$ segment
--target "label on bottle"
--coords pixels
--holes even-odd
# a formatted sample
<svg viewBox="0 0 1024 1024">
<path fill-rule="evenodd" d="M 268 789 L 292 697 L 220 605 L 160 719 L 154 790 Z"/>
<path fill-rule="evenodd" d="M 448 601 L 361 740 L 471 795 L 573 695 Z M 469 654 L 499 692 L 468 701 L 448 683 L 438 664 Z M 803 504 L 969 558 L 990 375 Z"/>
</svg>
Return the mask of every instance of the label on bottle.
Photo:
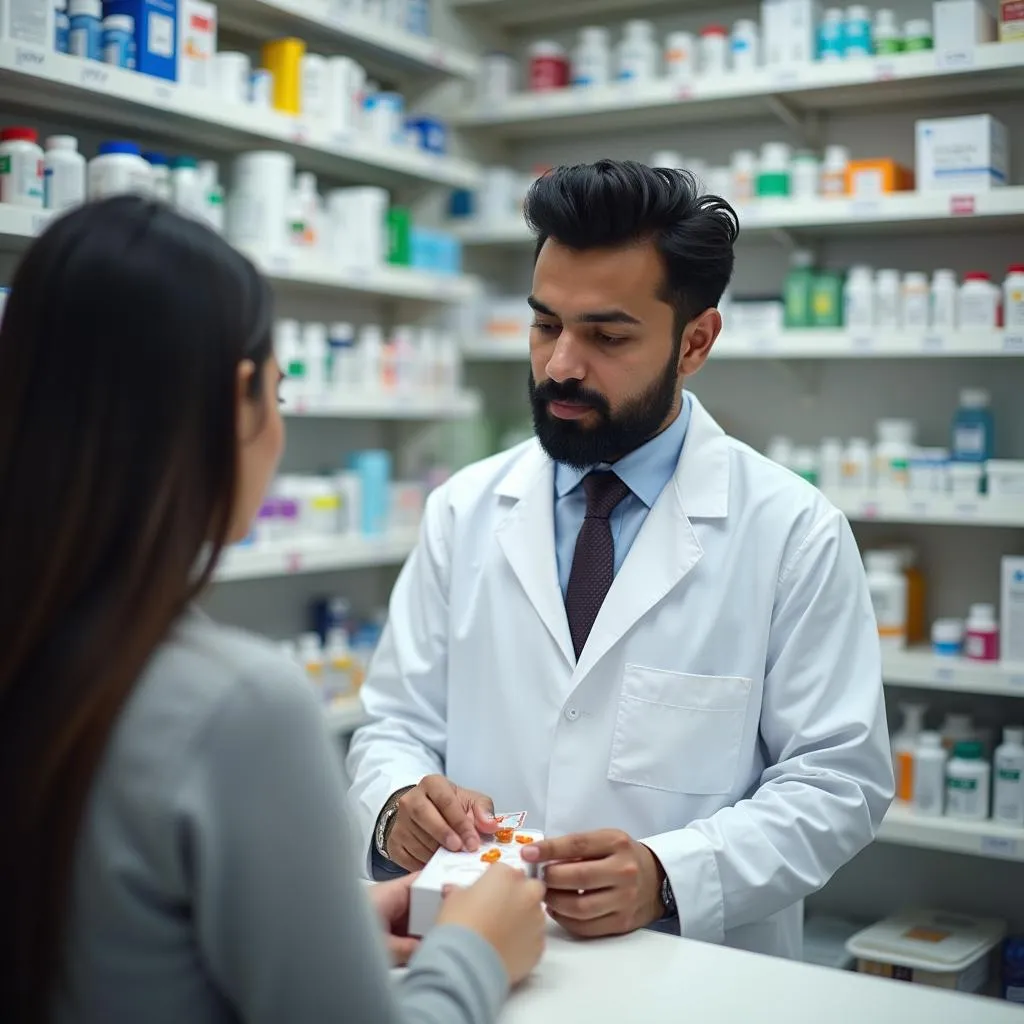
<svg viewBox="0 0 1024 1024">
<path fill-rule="evenodd" d="M 984 459 L 986 452 L 986 431 L 983 424 L 957 424 L 954 429 L 953 440 L 954 458 L 975 461 Z"/>
</svg>

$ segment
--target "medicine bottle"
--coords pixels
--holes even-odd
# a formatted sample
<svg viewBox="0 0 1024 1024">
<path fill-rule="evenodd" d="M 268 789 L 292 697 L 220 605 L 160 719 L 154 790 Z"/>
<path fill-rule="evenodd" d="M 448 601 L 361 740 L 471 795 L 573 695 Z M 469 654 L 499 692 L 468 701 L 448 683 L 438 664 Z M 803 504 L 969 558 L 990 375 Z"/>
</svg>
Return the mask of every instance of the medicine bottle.
<svg viewBox="0 0 1024 1024">
<path fill-rule="evenodd" d="M 721 25 L 709 25 L 702 29 L 700 35 L 700 47 L 701 55 L 700 68 L 701 74 L 707 77 L 717 77 L 725 74 L 728 69 L 728 33 L 725 27 Z"/>
<path fill-rule="evenodd" d="M 876 427 L 878 442 L 875 449 L 875 463 L 874 467 L 876 486 L 881 489 L 905 490 L 909 483 L 909 462 L 916 441 L 916 426 L 913 421 L 901 419 L 885 419 L 877 422 Z"/>
<path fill-rule="evenodd" d="M 653 22 L 641 19 L 634 19 L 626 22 L 623 35 L 617 47 L 616 57 L 617 77 L 620 81 L 639 82 L 651 81 L 657 74 L 658 45 L 655 39 Z"/>
<path fill-rule="evenodd" d="M 151 195 L 152 172 L 149 164 L 143 159 L 138 145 L 128 142 L 111 141 L 100 144 L 97 156 L 89 162 L 87 176 L 89 199 L 98 199 L 113 195 L 128 193 Z"/>
<path fill-rule="evenodd" d="M 872 56 L 871 13 L 868 7 L 860 5 L 851 5 L 846 10 L 843 28 L 844 40 L 844 56 L 847 59 Z"/>
<path fill-rule="evenodd" d="M 315 687 L 320 698 L 324 700 L 324 677 L 325 663 L 319 635 L 314 632 L 301 634 L 298 640 L 298 652 L 299 658 L 309 680 Z"/>
<path fill-rule="evenodd" d="M 865 552 L 864 559 L 867 582 L 876 619 L 880 644 L 883 649 L 901 649 L 906 646 L 907 628 L 907 582 L 897 553 L 883 550 Z"/>
<path fill-rule="evenodd" d="M 198 172 L 198 162 L 194 157 L 180 156 L 173 159 L 170 165 L 172 200 L 179 212 L 206 223 L 206 199 L 202 181 Z"/>
<path fill-rule="evenodd" d="M 47 137 L 44 161 L 44 205 L 48 210 L 60 211 L 69 209 L 84 203 L 86 196 L 86 160 L 78 151 L 78 139 L 67 135 Z"/>
<path fill-rule="evenodd" d="M 135 69 L 135 21 L 133 17 L 125 15 L 110 15 L 102 21 L 102 58 L 105 63 L 117 67 L 131 70 Z"/>
<path fill-rule="evenodd" d="M 933 49 L 933 43 L 931 22 L 927 19 L 912 19 L 905 22 L 904 28 L 903 49 L 907 52 L 924 51 Z"/>
<path fill-rule="evenodd" d="M 43 152 L 38 143 L 38 132 L 32 128 L 16 126 L 0 130 L 0 202 L 40 210 L 44 204 L 44 173 Z"/>
<path fill-rule="evenodd" d="M 892 738 L 892 749 L 896 782 L 896 799 L 904 803 L 909 803 L 913 800 L 916 751 L 920 736 L 923 731 L 927 705 L 922 703 L 908 702 L 899 704 L 903 715 L 903 723 Z"/>
<path fill-rule="evenodd" d="M 69 52 L 78 57 L 98 61 L 102 61 L 102 17 L 103 13 L 101 0 L 69 0 Z"/>
<path fill-rule="evenodd" d="M 1024 727 L 1005 727 L 1003 734 L 1003 743 L 995 750 L 994 763 L 993 819 L 999 822 L 1019 827 L 1024 826 Z"/>
<path fill-rule="evenodd" d="M 757 158 L 754 152 L 750 150 L 737 150 L 732 155 L 731 161 L 732 195 L 736 202 L 746 202 L 754 197 L 756 185 Z"/>
<path fill-rule="evenodd" d="M 157 152 L 148 151 L 141 154 L 150 166 L 151 177 L 150 182 L 151 195 L 162 202 L 172 203 L 172 191 L 170 169 L 170 162 L 166 156 Z"/>
<path fill-rule="evenodd" d="M 753 71 L 758 67 L 760 59 L 760 43 L 758 26 L 755 21 L 748 19 L 740 19 L 733 24 L 730 40 L 730 53 L 731 71 L 742 73 Z"/>
<path fill-rule="evenodd" d="M 853 438 L 848 442 L 843 454 L 842 471 L 842 478 L 843 486 L 851 489 L 868 490 L 873 484 L 873 476 L 872 467 L 873 457 L 871 446 L 865 438 Z"/>
<path fill-rule="evenodd" d="M 1024 330 L 1024 264 L 1014 264 L 1009 266 L 1003 286 L 1004 325 L 1008 331 L 1012 330 L 1018 332 Z"/>
<path fill-rule="evenodd" d="M 833 492 L 843 485 L 843 461 L 844 451 L 842 442 L 835 438 L 824 438 L 820 444 L 818 456 L 818 486 L 824 490 Z"/>
<path fill-rule="evenodd" d="M 994 457 L 994 419 L 990 407 L 990 393 L 982 388 L 963 388 L 959 394 L 959 405 L 952 424 L 951 457 L 956 462 L 983 463 Z"/>
<path fill-rule="evenodd" d="M 529 49 L 528 87 L 530 91 L 548 91 L 563 88 L 569 84 L 569 61 L 564 48 L 555 41 L 541 40 L 532 44 Z"/>
<path fill-rule="evenodd" d="M 844 17 L 843 11 L 838 8 L 830 8 L 825 11 L 818 29 L 818 59 L 822 61 L 837 61 L 843 59 L 845 46 Z"/>
<path fill-rule="evenodd" d="M 611 60 L 609 33 L 606 28 L 598 26 L 588 26 L 580 30 L 579 41 L 573 52 L 571 81 L 574 86 L 606 86 L 611 78 L 610 68 Z"/>
<path fill-rule="evenodd" d="M 874 49 L 875 53 L 880 56 L 886 56 L 898 53 L 903 49 L 903 39 L 901 30 L 894 13 L 891 9 L 880 9 L 875 12 L 873 29 Z"/>
<path fill-rule="evenodd" d="M 989 815 L 990 765 L 984 760 L 982 743 L 975 741 L 957 742 L 946 770 L 946 814 L 951 817 L 968 820 L 985 820 Z"/>
<path fill-rule="evenodd" d="M 930 290 L 926 274 L 921 272 L 908 272 L 903 276 L 902 291 L 902 326 L 907 329 L 923 330 L 927 328 L 929 324 Z"/>
<path fill-rule="evenodd" d="M 1001 290 L 992 282 L 989 273 L 978 271 L 972 271 L 965 274 L 964 280 L 959 289 L 958 308 L 958 322 L 961 330 L 993 330 L 1002 326 L 1001 313 Z"/>
<path fill-rule="evenodd" d="M 934 270 L 931 287 L 930 322 L 931 328 L 937 330 L 954 330 L 957 324 L 958 282 L 954 271 L 947 269 Z"/>
<path fill-rule="evenodd" d="M 821 195 L 828 197 L 842 196 L 846 194 L 846 174 L 849 161 L 849 151 L 845 146 L 837 145 L 828 145 L 825 149 L 823 159 L 821 175 Z"/>
<path fill-rule="evenodd" d="M 999 634 L 994 605 L 980 603 L 971 605 L 966 623 L 964 653 L 966 658 L 977 661 L 997 661 L 999 657 Z"/>
<path fill-rule="evenodd" d="M 943 814 L 945 798 L 947 753 L 942 744 L 942 738 L 938 732 L 930 731 L 922 731 L 918 737 L 914 760 L 913 793 L 912 801 L 914 809 L 919 814 L 931 816 L 939 816 Z"/>
<path fill-rule="evenodd" d="M 861 332 L 869 330 L 874 326 L 874 284 L 872 270 L 869 266 L 855 266 L 850 269 L 844 288 L 844 327 L 851 332 Z"/>
<path fill-rule="evenodd" d="M 787 144 L 780 142 L 767 142 L 762 145 L 757 178 L 756 193 L 758 197 L 785 197 L 790 195 L 791 184 L 790 175 L 790 163 L 791 149 Z"/>
<path fill-rule="evenodd" d="M 678 83 L 689 83 L 696 77 L 698 62 L 696 38 L 690 32 L 674 31 L 669 34 L 666 41 L 665 60 L 665 68 L 667 77 L 671 80 Z"/>
<path fill-rule="evenodd" d="M 816 198 L 819 192 L 821 165 L 816 155 L 808 150 L 800 150 L 793 154 L 790 166 L 790 194 L 793 198 L 800 199 Z"/>
<path fill-rule="evenodd" d="M 68 54 L 70 45 L 69 37 L 70 29 L 70 20 L 68 14 L 68 0 L 54 0 L 55 14 L 55 52 Z"/>
<path fill-rule="evenodd" d="M 957 657 L 962 653 L 964 630 L 964 624 L 963 620 L 951 618 L 942 618 L 934 621 L 931 630 L 931 640 L 932 652 L 936 655 L 942 657 Z"/>
<path fill-rule="evenodd" d="M 902 291 L 899 272 L 890 268 L 877 271 L 875 278 L 875 326 L 884 330 L 894 330 L 899 328 L 900 320 Z"/>
</svg>

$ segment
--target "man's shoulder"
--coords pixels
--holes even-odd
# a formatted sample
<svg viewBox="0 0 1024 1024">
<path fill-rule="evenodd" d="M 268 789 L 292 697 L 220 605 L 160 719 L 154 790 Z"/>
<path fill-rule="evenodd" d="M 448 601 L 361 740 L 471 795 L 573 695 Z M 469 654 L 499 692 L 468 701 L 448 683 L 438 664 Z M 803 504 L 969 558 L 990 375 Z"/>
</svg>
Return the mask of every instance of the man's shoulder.
<svg viewBox="0 0 1024 1024">
<path fill-rule="evenodd" d="M 546 459 L 536 439 L 530 438 L 513 447 L 468 465 L 452 475 L 442 488 L 446 501 L 462 506 L 474 503 L 477 499 L 493 493 L 511 472 L 527 460 L 536 460 L 539 466 Z"/>
</svg>

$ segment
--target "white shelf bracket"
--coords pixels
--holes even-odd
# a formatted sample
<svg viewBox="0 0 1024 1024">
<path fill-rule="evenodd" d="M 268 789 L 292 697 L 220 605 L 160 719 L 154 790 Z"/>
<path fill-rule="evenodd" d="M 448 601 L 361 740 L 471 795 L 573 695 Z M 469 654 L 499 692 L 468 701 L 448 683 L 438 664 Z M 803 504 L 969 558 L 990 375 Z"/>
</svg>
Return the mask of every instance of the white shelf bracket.
<svg viewBox="0 0 1024 1024">
<path fill-rule="evenodd" d="M 804 131 L 804 119 L 783 97 L 776 95 L 770 95 L 766 97 L 768 108 L 788 127 L 802 135 Z"/>
</svg>

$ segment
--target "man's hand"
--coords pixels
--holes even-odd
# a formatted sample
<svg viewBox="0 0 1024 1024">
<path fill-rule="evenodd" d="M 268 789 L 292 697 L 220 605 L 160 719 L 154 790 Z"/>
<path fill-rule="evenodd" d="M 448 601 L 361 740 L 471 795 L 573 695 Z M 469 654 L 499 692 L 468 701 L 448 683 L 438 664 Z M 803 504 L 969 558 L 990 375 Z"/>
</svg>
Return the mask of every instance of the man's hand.
<svg viewBox="0 0 1024 1024">
<path fill-rule="evenodd" d="M 398 811 L 387 842 L 387 855 L 389 860 L 408 870 L 415 871 L 422 868 L 440 846 L 452 851 L 466 850 L 473 852 L 480 847 L 480 833 L 492 834 L 495 829 L 493 801 L 484 794 L 457 786 L 442 775 L 432 775 L 424 778 L 417 786 L 403 794 L 398 802 Z"/>
<path fill-rule="evenodd" d="M 586 938 L 629 933 L 660 919 L 664 913 L 660 892 L 663 871 L 654 854 L 645 846 L 621 831 L 608 829 L 540 841 L 525 847 L 520 855 L 527 862 L 548 864 L 543 875 L 547 888 L 546 902 L 549 916 L 573 935 Z"/>
<path fill-rule="evenodd" d="M 411 874 L 399 879 L 371 886 L 369 890 L 370 899 L 383 922 L 393 966 L 404 966 L 415 952 L 419 944 L 419 940 L 407 934 L 410 899 L 410 888 L 417 875 Z"/>
</svg>

